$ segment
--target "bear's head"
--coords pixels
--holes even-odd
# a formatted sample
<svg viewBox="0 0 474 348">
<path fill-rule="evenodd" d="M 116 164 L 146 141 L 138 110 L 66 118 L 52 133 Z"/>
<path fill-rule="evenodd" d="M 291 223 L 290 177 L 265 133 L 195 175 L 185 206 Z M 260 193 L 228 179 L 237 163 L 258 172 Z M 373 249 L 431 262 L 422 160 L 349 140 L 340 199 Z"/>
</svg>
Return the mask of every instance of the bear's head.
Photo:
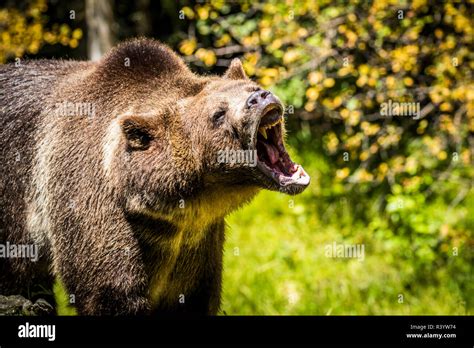
<svg viewBox="0 0 474 348">
<path fill-rule="evenodd" d="M 170 49 L 154 41 L 130 42 L 112 52 L 102 64 L 107 68 L 97 70 L 103 85 L 108 83 L 126 87 L 116 90 L 111 98 L 120 102 L 114 103 L 117 115 L 110 123 L 104 145 L 104 163 L 109 176 L 115 176 L 111 182 L 121 186 L 128 208 L 137 211 L 161 211 L 171 209 L 187 199 L 198 199 L 202 203 L 202 197 L 211 194 L 215 197 L 228 196 L 227 202 L 234 197 L 237 206 L 251 197 L 261 188 L 292 194 L 301 193 L 309 184 L 310 178 L 301 166 L 292 161 L 285 148 L 284 108 L 278 97 L 260 87 L 246 76 L 240 60 L 234 59 L 224 76 L 198 76 L 192 73 Z M 124 67 L 122 63 L 129 57 L 130 67 Z M 232 205 L 224 210 L 231 210 L 236 206 Z M 215 209 L 220 209 L 217 199 Z"/>
<path fill-rule="evenodd" d="M 191 125 L 200 130 L 195 133 L 191 132 L 191 143 L 197 144 L 203 151 L 203 158 L 205 166 L 205 175 L 209 181 L 240 186 L 251 185 L 290 194 L 298 194 L 306 188 L 310 180 L 302 166 L 293 162 L 285 148 L 284 107 L 278 97 L 251 81 L 246 75 L 239 59 L 234 59 L 227 71 L 222 77 L 210 78 L 199 93 L 179 101 L 180 107 L 180 115 L 191 121 Z"/>
</svg>

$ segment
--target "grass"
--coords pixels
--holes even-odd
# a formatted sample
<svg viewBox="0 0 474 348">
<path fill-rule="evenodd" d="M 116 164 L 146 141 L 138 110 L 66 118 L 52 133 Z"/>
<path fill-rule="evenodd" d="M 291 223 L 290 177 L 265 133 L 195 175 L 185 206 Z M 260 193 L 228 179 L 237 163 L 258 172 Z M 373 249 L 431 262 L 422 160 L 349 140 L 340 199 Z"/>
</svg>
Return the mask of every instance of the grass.
<svg viewBox="0 0 474 348">
<path fill-rule="evenodd" d="M 222 311 L 228 315 L 439 315 L 464 315 L 467 311 L 460 292 L 445 270 L 433 270 L 437 280 L 431 283 L 422 281 L 405 286 L 407 279 L 403 279 L 407 272 L 400 272 L 392 256 L 396 254 L 389 242 L 366 243 L 364 260 L 325 257 L 325 245 L 344 241 L 337 226 L 324 226 L 303 202 L 312 197 L 310 191 L 294 198 L 272 192 L 262 192 L 251 204 L 230 216 L 225 253 L 224 289 Z M 355 227 L 350 236 L 362 236 L 367 240 L 371 239 L 363 228 Z M 353 238 L 344 239 L 348 243 L 357 243 Z"/>
</svg>

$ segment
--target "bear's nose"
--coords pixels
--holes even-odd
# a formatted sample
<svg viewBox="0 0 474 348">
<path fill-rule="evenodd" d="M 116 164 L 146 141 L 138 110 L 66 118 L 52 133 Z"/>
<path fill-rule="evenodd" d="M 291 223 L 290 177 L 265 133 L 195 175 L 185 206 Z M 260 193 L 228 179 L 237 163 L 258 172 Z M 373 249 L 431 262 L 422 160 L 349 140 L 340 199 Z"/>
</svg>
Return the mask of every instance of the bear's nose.
<svg viewBox="0 0 474 348">
<path fill-rule="evenodd" d="M 265 90 L 258 90 L 250 95 L 250 96 L 247 100 L 247 106 L 249 107 L 262 103 L 271 93 Z"/>
</svg>

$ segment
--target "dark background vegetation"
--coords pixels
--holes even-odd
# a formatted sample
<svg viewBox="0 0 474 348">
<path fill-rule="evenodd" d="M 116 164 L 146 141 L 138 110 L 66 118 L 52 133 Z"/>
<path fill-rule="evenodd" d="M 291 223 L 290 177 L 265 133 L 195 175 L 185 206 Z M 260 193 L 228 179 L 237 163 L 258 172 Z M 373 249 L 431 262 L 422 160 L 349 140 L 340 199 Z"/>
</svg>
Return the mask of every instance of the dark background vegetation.
<svg viewBox="0 0 474 348">
<path fill-rule="evenodd" d="M 117 1 L 9 1 L 0 1 L 0 63 L 29 58 L 94 59 L 93 43 L 101 47 L 95 54 L 101 54 L 109 47 L 130 37 L 143 36 L 157 38 L 177 50 L 197 73 L 221 74 L 234 56 L 241 58 L 248 75 L 280 96 L 287 106 L 288 140 L 295 158 L 303 164 L 312 178 L 312 184 L 302 196 L 291 197 L 269 192 L 262 193 L 251 205 L 231 216 L 226 248 L 223 314 L 472 314 L 473 298 L 474 197 L 472 189 L 474 170 L 472 165 L 474 117 L 473 3 L 452 1 L 241 1 Z M 381 104 L 390 101 L 420 103 L 421 118 L 380 116 Z M 327 257 L 324 247 L 334 242 L 365 245 L 365 260 Z M 66 307 L 64 294 L 58 285 L 57 292 L 62 302 L 62 314 L 70 313 Z M 76 18 L 69 18 L 72 9 Z"/>
</svg>

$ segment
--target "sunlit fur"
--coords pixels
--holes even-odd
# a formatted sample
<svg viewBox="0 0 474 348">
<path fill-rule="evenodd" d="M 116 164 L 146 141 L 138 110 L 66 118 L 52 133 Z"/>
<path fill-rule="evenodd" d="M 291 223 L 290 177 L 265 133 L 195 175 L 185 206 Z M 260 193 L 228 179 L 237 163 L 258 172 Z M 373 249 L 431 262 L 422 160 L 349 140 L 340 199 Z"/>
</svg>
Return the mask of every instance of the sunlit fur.
<svg viewBox="0 0 474 348">
<path fill-rule="evenodd" d="M 217 163 L 217 152 L 225 148 L 248 149 L 253 145 L 258 118 L 245 109 L 245 101 L 257 85 L 245 77 L 240 61 L 234 61 L 225 75 L 202 77 L 193 74 L 169 48 L 152 40 L 134 40 L 118 46 L 98 62 L 39 61 L 23 62 L 21 66 L 7 65 L 0 67 L 1 100 L 2 116 L 0 120 L 0 243 L 36 243 L 41 246 L 41 260 L 36 264 L 20 259 L 0 259 L 0 293 L 6 295 L 16 293 L 29 294 L 36 285 L 51 289 L 53 277 L 58 275 L 75 301 L 79 314 L 132 314 L 156 312 L 194 312 L 208 314 L 217 314 L 220 301 L 225 216 L 251 200 L 259 190 L 253 172 L 244 167 Z M 54 106 L 65 101 L 75 103 L 94 103 L 96 116 L 58 116 Z M 211 116 L 224 105 L 227 109 L 225 122 L 218 126 Z M 137 130 L 145 131 L 146 137 L 135 136 Z"/>
</svg>

